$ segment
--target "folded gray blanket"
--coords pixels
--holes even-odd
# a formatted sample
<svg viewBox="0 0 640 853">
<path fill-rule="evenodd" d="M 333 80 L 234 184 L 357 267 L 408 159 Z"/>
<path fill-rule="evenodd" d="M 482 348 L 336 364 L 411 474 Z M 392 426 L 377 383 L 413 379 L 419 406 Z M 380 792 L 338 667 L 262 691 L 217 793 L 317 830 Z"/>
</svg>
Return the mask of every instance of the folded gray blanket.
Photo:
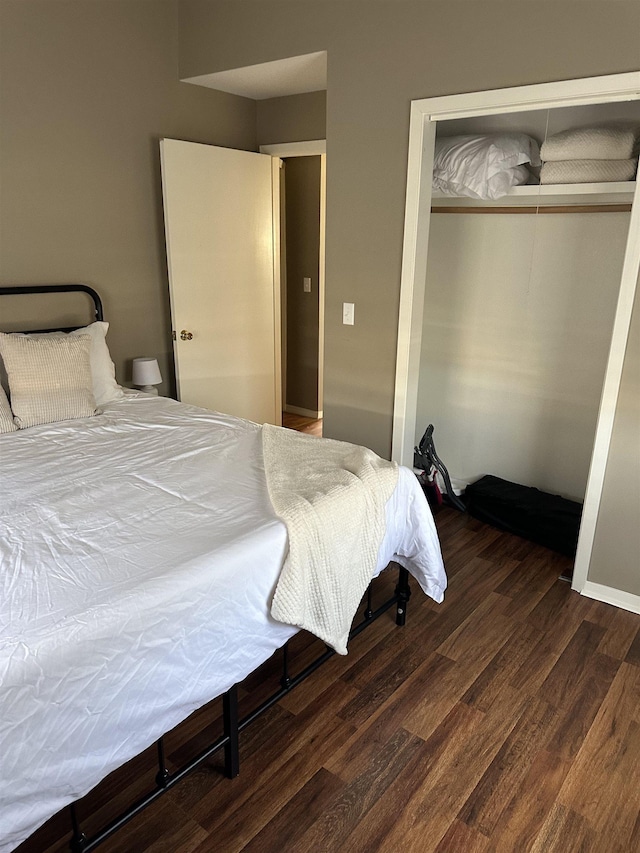
<svg viewBox="0 0 640 853">
<path fill-rule="evenodd" d="M 635 151 L 635 146 L 638 135 L 638 129 L 611 127 L 595 127 L 570 129 L 553 135 L 543 142 L 540 152 L 541 160 L 546 161 L 583 160 L 625 160 L 633 158 Z"/>
<path fill-rule="evenodd" d="M 540 173 L 540 184 L 567 184 L 632 181 L 635 177 L 638 163 L 637 159 L 602 160 L 596 159 L 579 159 L 543 163 Z"/>
</svg>

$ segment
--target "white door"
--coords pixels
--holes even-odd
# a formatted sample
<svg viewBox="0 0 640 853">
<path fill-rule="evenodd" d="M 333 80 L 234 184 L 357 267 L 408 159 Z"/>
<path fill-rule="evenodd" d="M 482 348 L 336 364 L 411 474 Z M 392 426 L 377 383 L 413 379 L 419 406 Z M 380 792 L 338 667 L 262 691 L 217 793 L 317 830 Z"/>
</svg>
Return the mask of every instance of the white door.
<svg viewBox="0 0 640 853">
<path fill-rule="evenodd" d="M 257 421 L 281 424 L 280 375 L 280 309 L 279 276 L 275 276 L 273 159 L 266 155 L 163 138 L 161 148 L 164 212 L 178 398 L 183 402 Z"/>
</svg>

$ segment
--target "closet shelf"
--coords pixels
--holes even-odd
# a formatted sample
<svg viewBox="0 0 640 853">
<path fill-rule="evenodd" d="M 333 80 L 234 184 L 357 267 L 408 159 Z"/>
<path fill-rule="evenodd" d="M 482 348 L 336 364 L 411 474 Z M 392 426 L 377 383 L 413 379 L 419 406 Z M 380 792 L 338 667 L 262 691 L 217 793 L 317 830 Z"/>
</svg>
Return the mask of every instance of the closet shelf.
<svg viewBox="0 0 640 853">
<path fill-rule="evenodd" d="M 622 182 L 545 185 L 528 185 L 512 187 L 507 195 L 495 200 L 474 199 L 466 196 L 453 196 L 434 191 L 432 195 L 432 205 L 439 207 L 495 207 L 577 205 L 632 204 L 636 181 Z"/>
</svg>

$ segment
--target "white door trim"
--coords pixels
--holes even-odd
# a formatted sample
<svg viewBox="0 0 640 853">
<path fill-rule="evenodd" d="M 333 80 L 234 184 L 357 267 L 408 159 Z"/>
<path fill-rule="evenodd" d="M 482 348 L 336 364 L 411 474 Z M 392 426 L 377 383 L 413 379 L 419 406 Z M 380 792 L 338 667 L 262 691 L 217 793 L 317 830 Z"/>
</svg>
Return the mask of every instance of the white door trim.
<svg viewBox="0 0 640 853">
<path fill-rule="evenodd" d="M 326 154 L 326 140 L 313 140 L 308 141 L 285 143 L 280 143 L 261 145 L 259 149 L 260 153 L 269 154 L 278 158 L 305 156 L 312 156 Z"/>
<path fill-rule="evenodd" d="M 431 178 L 436 127 L 438 121 L 474 116 L 640 99 L 640 70 L 628 73 L 416 100 L 411 103 L 407 184 L 399 317 L 393 428 L 392 459 L 411 467 L 415 437 L 418 379 L 421 344 L 431 202 Z M 584 592 L 605 474 L 640 261 L 640 180 L 636 187 L 611 344 L 597 424 L 572 585 L 573 589 Z"/>
<path fill-rule="evenodd" d="M 320 154 L 321 160 L 320 193 L 319 274 L 319 279 L 318 283 L 319 293 L 318 340 L 318 404 L 319 417 L 323 417 L 324 401 L 324 361 L 325 339 L 325 262 L 326 240 L 326 141 L 324 145 L 325 151 Z"/>
<path fill-rule="evenodd" d="M 274 371 L 277 379 L 275 390 L 275 425 L 282 426 L 282 417 L 283 388 L 282 381 L 282 324 L 281 265 L 280 242 L 281 238 L 280 207 L 281 203 L 280 190 L 280 160 L 273 157 L 271 162 L 272 194 L 273 278 L 273 308 L 275 325 L 276 341 L 274 348 Z"/>
</svg>

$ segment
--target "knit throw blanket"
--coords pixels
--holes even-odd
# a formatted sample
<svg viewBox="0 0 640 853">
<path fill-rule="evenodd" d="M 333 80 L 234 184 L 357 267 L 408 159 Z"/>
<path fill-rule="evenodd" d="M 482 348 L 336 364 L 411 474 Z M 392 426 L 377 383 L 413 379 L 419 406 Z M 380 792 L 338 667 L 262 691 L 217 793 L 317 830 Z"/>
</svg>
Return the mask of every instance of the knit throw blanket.
<svg viewBox="0 0 640 853">
<path fill-rule="evenodd" d="M 319 438 L 265 424 L 262 431 L 264 464 L 269 495 L 275 512 L 286 523 L 289 540 L 289 551 L 278 582 L 270 612 L 276 620 L 306 629 L 342 654 L 346 654 L 349 631 L 359 604 L 376 569 L 379 548 L 385 533 L 385 504 L 395 489 L 398 473 L 396 464 L 382 459 L 368 449 L 339 441 Z"/>
<path fill-rule="evenodd" d="M 637 168 L 637 160 L 573 160 L 544 162 L 540 172 L 540 184 L 568 184 L 596 182 L 620 182 L 634 180 Z"/>
<path fill-rule="evenodd" d="M 638 129 L 611 127 L 596 127 L 594 128 L 577 128 L 563 131 L 551 136 L 543 142 L 540 153 L 542 161 L 587 160 L 599 159 L 604 160 L 628 160 L 634 157 L 638 134 Z"/>
</svg>

